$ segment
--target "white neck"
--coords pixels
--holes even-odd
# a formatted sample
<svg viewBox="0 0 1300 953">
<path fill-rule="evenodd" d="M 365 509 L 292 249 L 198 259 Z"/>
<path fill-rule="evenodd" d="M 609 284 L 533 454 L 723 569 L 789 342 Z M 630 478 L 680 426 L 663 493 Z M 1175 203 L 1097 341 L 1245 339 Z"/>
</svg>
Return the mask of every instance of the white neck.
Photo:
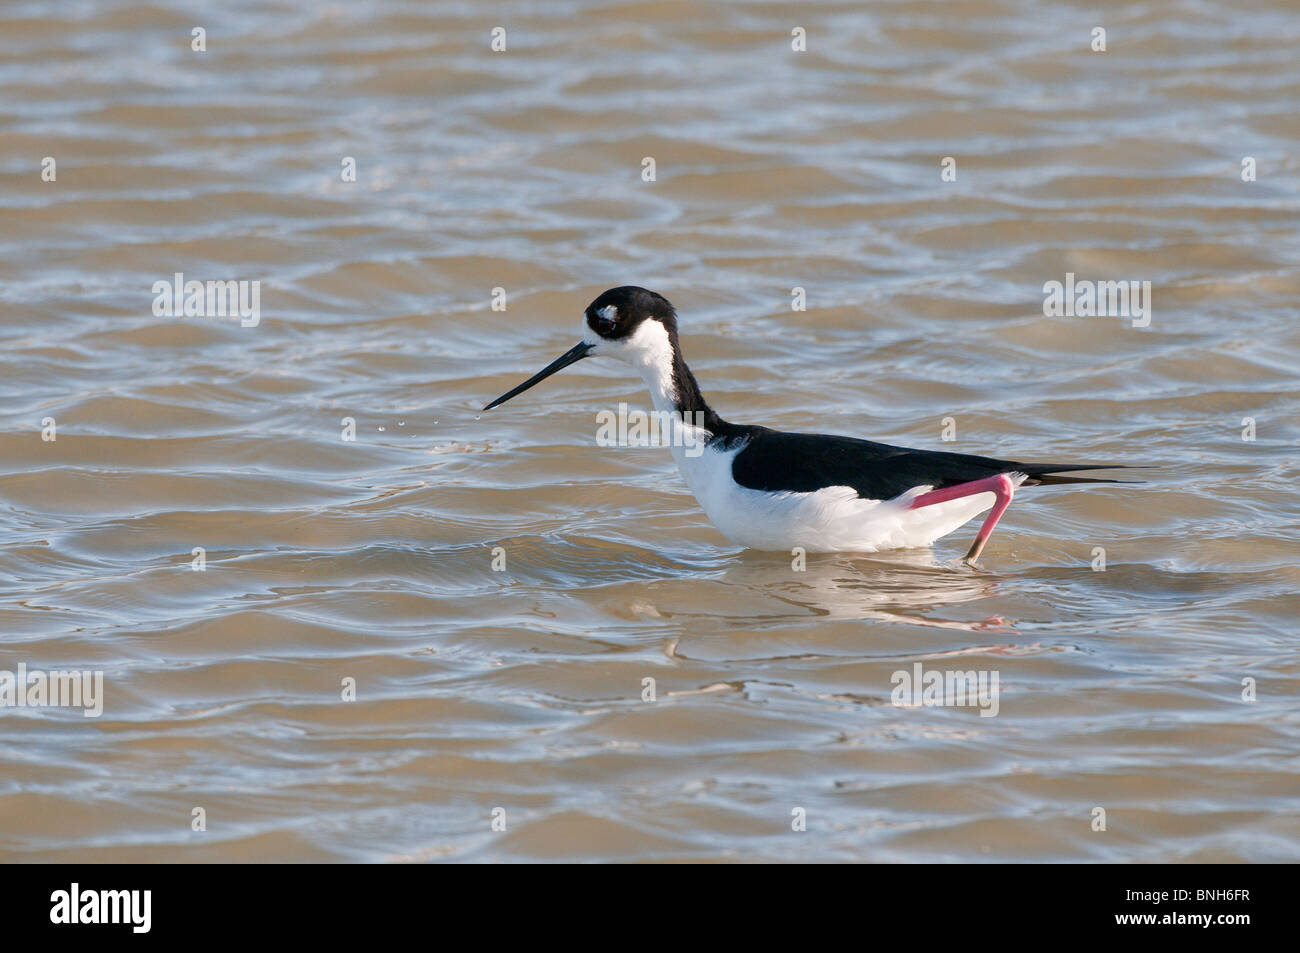
<svg viewBox="0 0 1300 953">
<path fill-rule="evenodd" d="M 645 320 L 628 337 L 615 341 L 597 339 L 592 334 L 583 338 L 597 344 L 601 352 L 629 364 L 637 370 L 649 390 L 655 411 L 665 416 L 663 432 L 668 436 L 672 453 L 687 483 L 696 491 L 694 478 L 704 445 L 711 435 L 693 414 L 684 419 L 679 409 L 679 397 L 674 380 L 674 350 L 667 329 L 658 320 Z"/>
<path fill-rule="evenodd" d="M 660 411 L 676 412 L 678 394 L 673 381 L 673 370 L 674 354 L 667 330 L 657 321 L 649 320 L 642 323 L 628 340 L 624 356 L 636 369 L 649 389 L 655 409 Z"/>
<path fill-rule="evenodd" d="M 668 415 L 670 423 L 668 430 L 670 449 L 684 479 L 698 497 L 697 464 L 710 435 L 692 415 L 683 416 L 680 410 L 679 396 L 674 379 L 674 351 L 666 329 L 658 321 L 646 321 L 633 333 L 629 357 L 648 388 L 656 411 Z"/>
</svg>

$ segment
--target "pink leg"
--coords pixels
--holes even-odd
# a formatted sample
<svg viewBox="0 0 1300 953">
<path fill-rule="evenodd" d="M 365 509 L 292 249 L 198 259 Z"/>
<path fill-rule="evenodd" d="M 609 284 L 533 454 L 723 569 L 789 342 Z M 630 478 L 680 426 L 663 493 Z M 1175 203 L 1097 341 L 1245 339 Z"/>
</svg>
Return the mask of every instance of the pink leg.
<svg viewBox="0 0 1300 953">
<path fill-rule="evenodd" d="M 921 495 L 912 502 L 909 508 L 913 509 L 966 497 L 985 492 L 995 493 L 995 503 L 980 529 L 972 546 L 965 557 L 965 561 L 973 563 L 980 555 L 994 528 L 1010 504 L 1015 490 L 1015 484 L 1007 473 L 932 491 Z"/>
</svg>

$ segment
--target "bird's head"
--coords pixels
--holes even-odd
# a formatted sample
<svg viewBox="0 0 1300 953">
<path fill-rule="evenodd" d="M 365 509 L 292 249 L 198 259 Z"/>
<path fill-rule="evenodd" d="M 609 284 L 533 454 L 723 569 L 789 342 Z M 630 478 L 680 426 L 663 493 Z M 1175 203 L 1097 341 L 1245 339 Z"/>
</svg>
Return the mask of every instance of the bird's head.
<svg viewBox="0 0 1300 953">
<path fill-rule="evenodd" d="M 484 410 L 490 409 L 525 391 L 563 368 L 587 357 L 607 356 L 635 366 L 672 360 L 672 341 L 677 332 L 676 312 L 666 298 L 654 292 L 635 286 L 624 286 L 605 291 L 588 305 L 583 314 L 583 337 L 581 341 L 531 378 L 487 405 Z"/>
</svg>

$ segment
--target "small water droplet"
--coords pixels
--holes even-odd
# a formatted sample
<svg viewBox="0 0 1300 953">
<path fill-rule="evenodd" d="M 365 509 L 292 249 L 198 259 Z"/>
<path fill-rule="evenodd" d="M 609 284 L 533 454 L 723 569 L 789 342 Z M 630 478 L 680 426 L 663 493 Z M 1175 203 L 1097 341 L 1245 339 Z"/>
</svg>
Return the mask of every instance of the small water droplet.
<svg viewBox="0 0 1300 953">
<path fill-rule="evenodd" d="M 379 426 L 377 429 L 382 432 L 385 431 L 386 428 L 382 426 Z"/>
<path fill-rule="evenodd" d="M 404 427 L 404 421 L 399 421 L 398 424 L 399 427 Z"/>
</svg>

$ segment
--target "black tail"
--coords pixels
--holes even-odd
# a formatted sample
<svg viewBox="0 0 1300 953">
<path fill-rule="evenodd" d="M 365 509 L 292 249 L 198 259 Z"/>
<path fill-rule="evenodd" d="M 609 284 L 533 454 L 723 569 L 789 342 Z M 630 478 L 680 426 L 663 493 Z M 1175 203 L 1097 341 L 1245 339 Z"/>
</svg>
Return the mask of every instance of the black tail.
<svg viewBox="0 0 1300 953">
<path fill-rule="evenodd" d="M 1068 465 L 1041 464 L 1016 464 L 1016 469 L 1029 476 L 1024 485 L 1055 485 L 1089 483 L 1140 483 L 1144 481 L 1070 476 L 1061 476 L 1062 473 L 1108 469 L 1150 469 L 1155 467 L 1108 464 Z"/>
</svg>

